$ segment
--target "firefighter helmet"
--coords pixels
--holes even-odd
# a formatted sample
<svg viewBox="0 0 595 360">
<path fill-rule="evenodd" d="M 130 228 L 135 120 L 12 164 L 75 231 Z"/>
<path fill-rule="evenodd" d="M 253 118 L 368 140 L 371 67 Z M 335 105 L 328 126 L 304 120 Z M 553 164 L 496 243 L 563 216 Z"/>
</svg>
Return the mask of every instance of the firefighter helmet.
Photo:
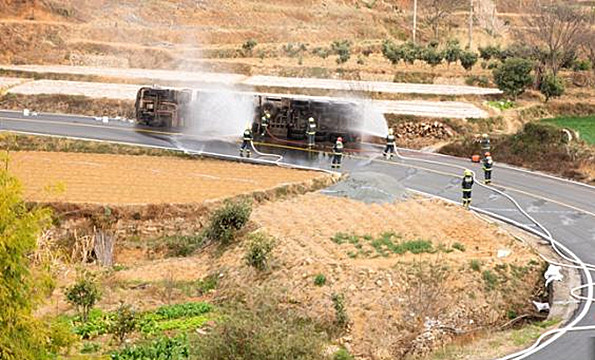
<svg viewBox="0 0 595 360">
<path fill-rule="evenodd" d="M 311 123 L 315 122 L 314 121 L 314 118 L 312 117 L 311 117 L 307 120 Z"/>
<path fill-rule="evenodd" d="M 473 174 L 471 170 L 467 169 L 464 172 L 464 176 L 473 176 Z"/>
<path fill-rule="evenodd" d="M 491 153 L 489 152 L 487 152 L 483 155 L 486 157 L 491 157 Z"/>
<path fill-rule="evenodd" d="M 482 138 L 487 139 L 488 138 L 488 134 L 484 134 L 486 133 L 482 134 Z"/>
<path fill-rule="evenodd" d="M 394 131 L 392 128 L 389 128 L 388 131 L 389 135 L 393 135 Z"/>
</svg>

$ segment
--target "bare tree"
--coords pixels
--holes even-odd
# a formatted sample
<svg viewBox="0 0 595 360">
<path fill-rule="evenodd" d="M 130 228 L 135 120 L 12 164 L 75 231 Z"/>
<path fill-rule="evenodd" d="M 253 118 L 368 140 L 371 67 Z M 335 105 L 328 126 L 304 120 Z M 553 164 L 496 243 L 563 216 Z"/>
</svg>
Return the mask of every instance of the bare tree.
<svg viewBox="0 0 595 360">
<path fill-rule="evenodd" d="M 582 50 L 587 57 L 590 61 L 592 65 L 592 70 L 595 74 L 595 14 L 592 14 L 589 19 L 589 25 L 587 29 L 581 34 L 580 39 L 581 46 Z"/>
<path fill-rule="evenodd" d="M 547 0 L 538 0 L 533 4 L 528 12 L 534 14 L 525 18 L 527 30 L 520 36 L 525 44 L 532 44 L 545 51 L 545 61 L 549 70 L 556 74 L 566 56 L 577 49 L 580 42 L 580 37 L 587 28 L 587 18 L 584 12 L 573 6 L 562 2 Z"/>
<path fill-rule="evenodd" d="M 439 34 L 439 29 L 443 24 L 455 11 L 463 9 L 469 0 L 418 0 L 420 11 L 422 15 L 424 23 L 432 30 L 433 38 L 438 40 Z"/>
</svg>

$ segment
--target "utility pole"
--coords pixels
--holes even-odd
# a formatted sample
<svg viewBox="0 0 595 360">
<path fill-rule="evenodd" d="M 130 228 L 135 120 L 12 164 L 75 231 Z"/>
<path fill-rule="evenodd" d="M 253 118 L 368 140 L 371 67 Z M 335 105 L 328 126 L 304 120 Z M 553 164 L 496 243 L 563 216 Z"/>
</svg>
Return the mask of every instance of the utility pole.
<svg viewBox="0 0 595 360">
<path fill-rule="evenodd" d="M 469 21 L 468 46 L 469 50 L 471 50 L 472 42 L 473 30 L 473 26 L 474 4 L 473 0 L 470 0 L 469 11 Z"/>
<path fill-rule="evenodd" d="M 416 36 L 417 18 L 417 0 L 414 0 L 413 19 L 413 44 L 416 44 Z"/>
</svg>

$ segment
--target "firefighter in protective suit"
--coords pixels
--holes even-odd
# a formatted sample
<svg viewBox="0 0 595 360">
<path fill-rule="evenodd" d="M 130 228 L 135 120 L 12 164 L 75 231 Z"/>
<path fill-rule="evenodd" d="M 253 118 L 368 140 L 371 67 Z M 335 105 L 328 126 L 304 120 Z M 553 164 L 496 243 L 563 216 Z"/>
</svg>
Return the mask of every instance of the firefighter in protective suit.
<svg viewBox="0 0 595 360">
<path fill-rule="evenodd" d="M 263 116 L 261 117 L 260 132 L 260 136 L 263 137 L 266 135 L 271 117 L 271 115 L 269 111 L 267 110 L 265 110 Z"/>
<path fill-rule="evenodd" d="M 471 204 L 472 193 L 472 189 L 474 182 L 473 175 L 472 171 L 468 169 L 464 171 L 464 175 L 462 179 L 462 188 L 463 196 L 462 205 L 468 210 Z"/>
<path fill-rule="evenodd" d="M 338 137 L 334 146 L 333 147 L 333 157 L 332 161 L 331 168 L 336 169 L 340 169 L 341 167 L 343 152 L 343 141 L 341 137 Z"/>
<path fill-rule="evenodd" d="M 315 143 L 316 129 L 317 127 L 315 121 L 313 117 L 308 118 L 308 123 L 306 132 L 308 144 L 309 149 L 310 148 L 314 147 Z"/>
<path fill-rule="evenodd" d="M 245 153 L 247 158 L 251 157 L 251 152 L 250 148 L 253 138 L 252 130 L 248 127 L 249 128 L 246 128 L 243 134 L 243 140 L 242 144 L 240 148 L 240 156 L 243 157 Z"/>
<path fill-rule="evenodd" d="M 394 156 L 395 152 L 396 140 L 393 129 L 389 127 L 388 132 L 388 134 L 386 138 L 386 146 L 383 152 L 383 156 L 389 160 Z"/>
<path fill-rule="evenodd" d="M 493 165 L 493 160 L 490 153 L 486 152 L 484 155 L 482 166 L 484 173 L 484 183 L 487 185 L 491 184 L 491 180 Z"/>
<path fill-rule="evenodd" d="M 484 154 L 490 152 L 491 147 L 491 143 L 488 134 L 483 133 L 481 138 L 480 143 L 482 154 Z"/>
</svg>

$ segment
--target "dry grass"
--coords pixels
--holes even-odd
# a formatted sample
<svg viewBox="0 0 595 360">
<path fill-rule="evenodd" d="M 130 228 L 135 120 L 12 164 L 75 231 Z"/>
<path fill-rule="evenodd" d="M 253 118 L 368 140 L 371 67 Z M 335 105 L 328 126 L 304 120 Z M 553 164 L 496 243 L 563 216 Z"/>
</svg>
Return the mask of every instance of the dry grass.
<svg viewBox="0 0 595 360">
<path fill-rule="evenodd" d="M 26 199 L 33 201 L 52 202 L 60 201 L 78 203 L 126 204 L 195 203 L 228 197 L 274 187 L 284 184 L 312 180 L 322 175 L 311 172 L 212 160 L 198 160 L 162 157 L 38 152 L 12 152 L 11 157 L 10 170 L 23 182 Z"/>
</svg>

